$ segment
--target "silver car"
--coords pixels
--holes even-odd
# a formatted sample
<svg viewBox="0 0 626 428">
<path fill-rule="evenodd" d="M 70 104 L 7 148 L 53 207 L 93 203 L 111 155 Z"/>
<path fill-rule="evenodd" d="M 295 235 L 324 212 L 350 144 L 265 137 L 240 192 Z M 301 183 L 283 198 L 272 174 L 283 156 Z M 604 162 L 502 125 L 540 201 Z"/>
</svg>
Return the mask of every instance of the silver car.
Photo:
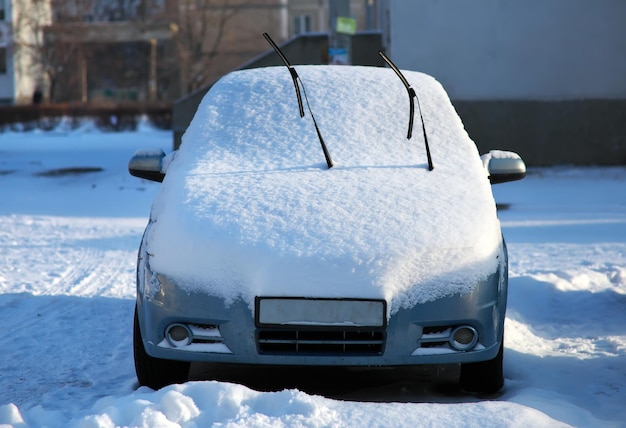
<svg viewBox="0 0 626 428">
<path fill-rule="evenodd" d="M 137 297 L 134 327 L 134 356 L 138 383 L 154 388 L 186 381 L 191 362 L 299 366 L 385 367 L 460 363 L 463 390 L 490 394 L 503 388 L 503 339 L 507 294 L 507 254 L 490 185 L 523 178 L 526 171 L 523 159 L 511 152 L 493 151 L 481 157 L 440 84 L 427 74 L 398 70 L 387 60 L 391 67 L 324 66 L 272 67 L 232 72 L 221 79 L 207 92 L 182 140 L 181 148 L 166 156 L 163 152 L 139 151 L 130 159 L 129 170 L 134 176 L 161 182 L 139 250 L 137 273 Z"/>
</svg>

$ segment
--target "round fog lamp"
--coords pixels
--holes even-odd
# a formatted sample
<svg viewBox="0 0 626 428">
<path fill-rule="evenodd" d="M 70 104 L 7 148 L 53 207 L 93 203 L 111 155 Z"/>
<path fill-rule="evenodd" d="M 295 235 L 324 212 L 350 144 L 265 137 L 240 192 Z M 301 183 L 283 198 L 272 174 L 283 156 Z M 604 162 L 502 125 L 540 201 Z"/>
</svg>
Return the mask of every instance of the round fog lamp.
<svg viewBox="0 0 626 428">
<path fill-rule="evenodd" d="M 477 332 L 473 327 L 469 326 L 461 326 L 454 329 L 450 337 L 450 345 L 455 349 L 461 351 L 466 351 L 472 349 L 476 344 L 478 340 L 478 336 Z"/>
<path fill-rule="evenodd" d="M 166 338 L 169 344 L 174 347 L 179 347 L 189 345 L 191 342 L 191 333 L 188 327 L 182 324 L 171 324 L 166 330 Z"/>
</svg>

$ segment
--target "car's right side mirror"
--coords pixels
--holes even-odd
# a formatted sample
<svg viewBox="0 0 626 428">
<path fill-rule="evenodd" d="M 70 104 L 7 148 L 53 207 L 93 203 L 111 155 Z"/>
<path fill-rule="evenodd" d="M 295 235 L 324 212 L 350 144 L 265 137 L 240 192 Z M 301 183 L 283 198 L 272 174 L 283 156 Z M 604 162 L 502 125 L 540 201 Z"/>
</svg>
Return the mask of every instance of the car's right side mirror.
<svg viewBox="0 0 626 428">
<path fill-rule="evenodd" d="M 490 183 L 495 184 L 519 180 L 523 179 L 526 174 L 526 166 L 523 160 L 518 154 L 513 152 L 492 150 L 488 154 L 480 156 L 484 165 L 488 172 Z"/>
</svg>

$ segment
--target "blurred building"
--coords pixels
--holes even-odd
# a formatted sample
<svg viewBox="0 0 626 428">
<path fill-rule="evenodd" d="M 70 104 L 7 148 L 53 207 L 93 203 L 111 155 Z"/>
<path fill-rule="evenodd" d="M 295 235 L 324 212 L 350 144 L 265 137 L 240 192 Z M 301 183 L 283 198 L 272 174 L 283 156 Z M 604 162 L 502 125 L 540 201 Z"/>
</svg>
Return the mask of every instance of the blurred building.
<svg viewBox="0 0 626 428">
<path fill-rule="evenodd" d="M 45 102 L 92 101 L 138 101 L 173 100 L 208 84 L 268 49 L 262 33 L 267 31 L 278 44 L 299 34 L 330 31 L 330 9 L 336 4 L 348 5 L 350 17 L 355 19 L 358 31 L 376 27 L 375 0 L 119 0 L 0 0 L 0 102 L 6 104 L 31 102 L 35 88 L 42 88 Z"/>
<path fill-rule="evenodd" d="M 336 7 L 345 7 L 348 17 L 353 18 L 356 22 L 356 31 L 360 31 L 375 30 L 379 28 L 379 24 L 378 11 L 377 6 L 380 0 L 288 0 L 288 12 L 289 20 L 288 24 L 289 36 L 292 36 L 309 33 L 329 33 L 331 22 L 331 8 Z"/>
</svg>

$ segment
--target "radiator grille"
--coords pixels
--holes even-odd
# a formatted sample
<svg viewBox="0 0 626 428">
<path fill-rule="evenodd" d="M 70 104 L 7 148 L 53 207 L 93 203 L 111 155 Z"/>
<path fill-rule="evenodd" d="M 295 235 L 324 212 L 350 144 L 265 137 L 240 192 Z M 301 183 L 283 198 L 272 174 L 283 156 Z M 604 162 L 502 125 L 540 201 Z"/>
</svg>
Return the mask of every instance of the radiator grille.
<svg viewBox="0 0 626 428">
<path fill-rule="evenodd" d="M 379 355 L 383 352 L 385 336 L 383 330 L 317 330 L 284 329 L 280 330 L 257 330 L 257 341 L 259 352 L 266 354 L 297 354 L 358 355 Z"/>
</svg>

